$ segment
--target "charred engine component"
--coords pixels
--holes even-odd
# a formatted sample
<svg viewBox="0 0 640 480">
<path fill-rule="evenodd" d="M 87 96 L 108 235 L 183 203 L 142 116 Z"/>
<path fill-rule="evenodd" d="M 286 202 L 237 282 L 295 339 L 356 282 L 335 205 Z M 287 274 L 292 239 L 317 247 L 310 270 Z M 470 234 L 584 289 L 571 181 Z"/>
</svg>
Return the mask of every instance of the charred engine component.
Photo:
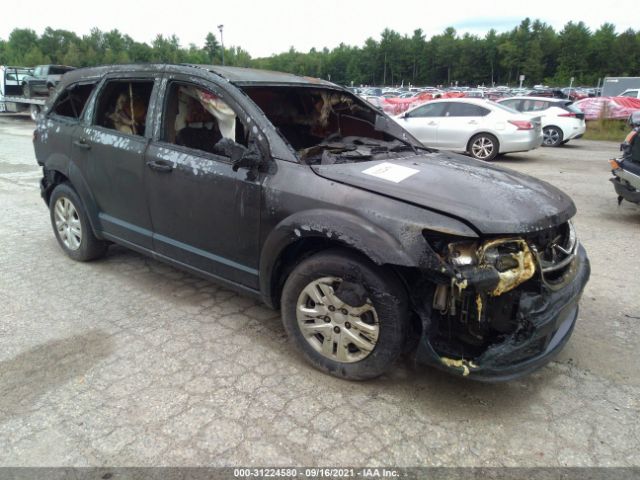
<svg viewBox="0 0 640 480">
<path fill-rule="evenodd" d="M 513 289 L 533 277 L 536 270 L 534 256 L 525 240 L 518 238 L 501 238 L 487 241 L 478 247 L 476 243 L 453 243 L 448 246 L 448 260 L 459 271 L 459 277 L 453 280 L 453 285 L 461 291 L 472 285 L 476 291 L 493 296 L 498 296 Z"/>
<path fill-rule="evenodd" d="M 474 358 L 482 353 L 489 345 L 498 341 L 501 336 L 510 334 L 517 330 L 520 320 L 516 314 L 520 298 L 519 286 L 534 276 L 536 271 L 535 257 L 526 240 L 519 238 L 497 238 L 480 243 L 474 242 L 459 242 L 449 243 L 441 253 L 444 258 L 454 269 L 455 275 L 448 284 L 438 284 L 434 291 L 432 307 L 436 317 L 438 336 L 446 341 L 434 343 L 440 344 L 439 352 L 447 357 Z"/>
</svg>

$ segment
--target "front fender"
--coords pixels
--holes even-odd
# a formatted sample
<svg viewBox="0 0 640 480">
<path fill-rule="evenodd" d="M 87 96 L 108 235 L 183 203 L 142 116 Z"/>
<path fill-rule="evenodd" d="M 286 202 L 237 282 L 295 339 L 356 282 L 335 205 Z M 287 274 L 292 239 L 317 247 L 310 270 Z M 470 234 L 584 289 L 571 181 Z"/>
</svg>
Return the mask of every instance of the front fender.
<svg viewBox="0 0 640 480">
<path fill-rule="evenodd" d="M 287 247 L 303 239 L 322 239 L 347 246 L 360 252 L 379 265 L 389 265 L 430 269 L 439 269 L 442 265 L 440 260 L 430 247 L 422 235 L 423 229 L 430 227 L 427 223 L 412 223 L 407 217 L 388 222 L 388 230 L 362 217 L 349 212 L 329 209 L 315 209 L 295 213 L 279 222 L 264 242 L 260 258 L 260 287 L 265 299 L 271 300 L 276 281 L 274 276 L 280 257 Z"/>
</svg>

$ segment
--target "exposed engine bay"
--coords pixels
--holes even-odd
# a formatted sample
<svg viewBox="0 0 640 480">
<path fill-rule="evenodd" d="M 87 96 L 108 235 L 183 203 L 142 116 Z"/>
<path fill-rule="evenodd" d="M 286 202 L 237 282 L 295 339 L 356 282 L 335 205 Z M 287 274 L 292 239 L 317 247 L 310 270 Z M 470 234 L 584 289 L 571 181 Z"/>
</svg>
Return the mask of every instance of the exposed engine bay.
<svg viewBox="0 0 640 480">
<path fill-rule="evenodd" d="M 448 242 L 443 239 L 430 239 L 433 249 L 450 268 L 450 276 L 445 275 L 435 281 L 435 287 L 425 287 L 430 293 L 431 303 L 426 308 L 429 318 L 429 330 L 427 334 L 443 365 L 461 370 L 463 375 L 467 375 L 485 361 L 500 358 L 502 344 L 517 345 L 520 341 L 524 345 L 537 327 L 523 309 L 526 300 L 539 297 L 545 292 L 558 290 L 572 280 L 575 274 L 574 262 L 578 245 L 572 225 L 568 222 L 560 227 L 521 238 L 497 238 L 474 242 Z M 518 360 L 525 360 L 539 350 L 541 343 L 549 340 L 541 337 L 516 354 Z M 514 355 L 509 355 L 509 361 L 514 361 Z"/>
<path fill-rule="evenodd" d="M 356 97 L 331 89 L 300 87 L 271 87 L 244 87 L 243 89 L 260 108 L 305 163 L 325 165 L 370 160 L 375 160 L 377 154 L 384 154 L 384 158 L 388 159 L 390 154 L 408 150 L 425 149 L 420 143 L 407 138 L 406 132 L 391 122 L 384 122 L 385 128 L 375 124 L 380 115 L 375 109 Z"/>
</svg>

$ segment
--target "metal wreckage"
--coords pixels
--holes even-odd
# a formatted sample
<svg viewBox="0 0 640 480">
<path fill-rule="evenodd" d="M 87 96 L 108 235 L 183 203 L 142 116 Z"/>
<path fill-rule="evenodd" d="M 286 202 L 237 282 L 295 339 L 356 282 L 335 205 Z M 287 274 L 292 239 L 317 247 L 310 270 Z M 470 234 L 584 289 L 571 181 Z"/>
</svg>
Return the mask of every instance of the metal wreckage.
<svg viewBox="0 0 640 480">
<path fill-rule="evenodd" d="M 39 122 L 35 140 L 37 159 L 44 168 L 43 196 L 52 209 L 60 183 L 75 186 L 96 240 L 117 242 L 258 297 L 273 308 L 281 308 L 286 329 L 303 355 L 315 366 L 334 375 L 354 379 L 370 378 L 385 372 L 402 353 L 411 353 L 416 360 L 474 380 L 507 380 L 530 372 L 548 362 L 568 341 L 578 316 L 578 303 L 590 273 L 589 262 L 571 221 L 577 210 L 568 195 L 543 181 L 461 155 L 427 149 L 387 115 L 344 89 L 322 80 L 272 72 L 217 66 L 149 65 L 80 69 L 64 77 L 60 91 L 94 80 L 96 90 L 86 95 L 70 140 L 111 146 L 104 155 L 116 158 L 132 134 L 145 137 L 145 145 L 136 144 L 143 165 L 139 188 L 153 200 L 157 171 L 172 173 L 171 207 L 156 213 L 146 239 L 142 225 L 132 225 L 130 234 L 123 219 L 116 220 L 92 195 L 91 188 L 107 191 L 119 177 L 112 172 L 104 178 L 93 178 L 77 154 L 52 139 L 61 132 L 54 98 Z M 187 104 L 201 105 L 197 125 L 213 124 L 217 140 L 190 145 L 183 131 L 188 126 Z M 102 114 L 120 125 L 96 125 L 101 115 L 101 93 L 113 82 L 130 82 Z M 177 233 L 154 230 L 170 216 L 184 228 Z M 131 82 L 147 77 L 147 90 Z M 147 92 L 145 99 L 134 98 L 134 89 Z M 192 241 L 178 236 L 186 231 L 195 232 Z M 170 209 L 191 212 L 178 218 Z M 165 120 L 173 103 L 175 119 Z M 183 96 L 171 101 L 171 91 Z M 201 253 L 211 243 L 217 249 Z"/>
</svg>

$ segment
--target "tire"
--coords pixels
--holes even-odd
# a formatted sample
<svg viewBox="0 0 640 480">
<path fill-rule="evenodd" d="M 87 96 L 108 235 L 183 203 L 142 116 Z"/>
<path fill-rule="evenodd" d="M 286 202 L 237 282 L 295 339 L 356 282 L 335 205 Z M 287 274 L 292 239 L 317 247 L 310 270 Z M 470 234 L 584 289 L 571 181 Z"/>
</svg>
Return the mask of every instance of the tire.
<svg viewBox="0 0 640 480">
<path fill-rule="evenodd" d="M 75 190 L 67 183 L 62 183 L 54 188 L 49 201 L 50 211 L 50 217 L 55 236 L 63 251 L 74 260 L 83 262 L 96 259 L 104 255 L 107 249 L 107 243 L 96 238 L 93 232 L 83 205 Z"/>
<path fill-rule="evenodd" d="M 563 142 L 563 133 L 561 129 L 557 127 L 553 126 L 548 126 L 543 129 L 543 141 L 542 145 L 549 147 L 556 147 L 560 146 Z"/>
<path fill-rule="evenodd" d="M 28 83 L 25 83 L 23 86 L 23 96 L 26 98 L 31 98 L 31 94 L 32 95 L 31 89 Z"/>
<path fill-rule="evenodd" d="M 294 345 L 313 366 L 322 371 L 337 377 L 352 380 L 364 380 L 378 377 L 390 369 L 404 349 L 408 326 L 408 302 L 406 292 L 394 275 L 375 265 L 362 256 L 344 250 L 329 250 L 314 255 L 300 262 L 289 275 L 284 285 L 281 299 L 282 317 L 285 329 Z"/>
<path fill-rule="evenodd" d="M 499 154 L 499 143 L 496 137 L 490 134 L 484 133 L 473 136 L 469 141 L 467 150 L 470 156 L 478 160 L 491 161 Z"/>
<path fill-rule="evenodd" d="M 29 109 L 30 113 L 30 116 L 33 121 L 37 121 L 38 116 L 40 113 L 40 106 L 33 104 L 31 104 Z"/>
</svg>

